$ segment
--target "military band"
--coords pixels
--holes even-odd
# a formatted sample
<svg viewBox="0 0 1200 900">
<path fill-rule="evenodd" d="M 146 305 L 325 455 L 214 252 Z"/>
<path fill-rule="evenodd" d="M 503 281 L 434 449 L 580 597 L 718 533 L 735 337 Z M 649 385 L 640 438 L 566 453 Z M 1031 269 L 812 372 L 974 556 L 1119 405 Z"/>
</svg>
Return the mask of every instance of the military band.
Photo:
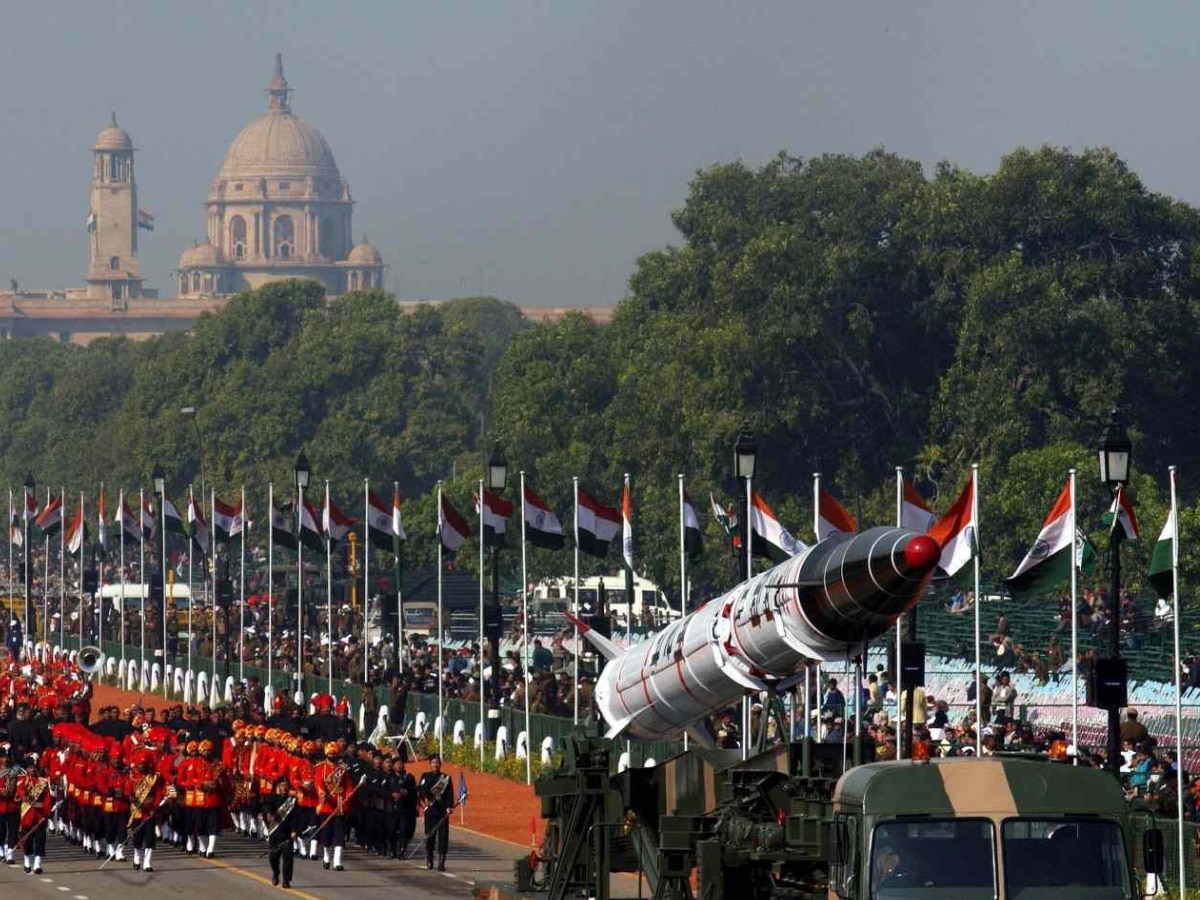
<svg viewBox="0 0 1200 900">
<path fill-rule="evenodd" d="M 348 713 L 325 694 L 311 699 L 316 712 L 308 717 L 282 703 L 265 722 L 203 720 L 199 710 L 177 707 L 160 716 L 133 707 L 123 714 L 107 707 L 91 725 L 84 680 L 70 662 L 57 660 L 0 668 L 0 733 L 0 862 L 42 873 L 47 833 L 53 832 L 104 864 L 124 864 L 150 874 L 159 841 L 211 860 L 217 855 L 219 834 L 228 830 L 266 842 L 274 885 L 291 886 L 295 858 L 321 861 L 324 868 L 343 872 L 348 842 L 376 855 L 406 860 L 421 848 L 413 844 L 417 816 L 424 810 L 426 865 L 444 870 L 449 843 L 450 813 L 456 803 L 452 780 L 435 754 L 418 782 L 409 771 L 405 748 L 382 748 L 352 741 Z"/>
</svg>

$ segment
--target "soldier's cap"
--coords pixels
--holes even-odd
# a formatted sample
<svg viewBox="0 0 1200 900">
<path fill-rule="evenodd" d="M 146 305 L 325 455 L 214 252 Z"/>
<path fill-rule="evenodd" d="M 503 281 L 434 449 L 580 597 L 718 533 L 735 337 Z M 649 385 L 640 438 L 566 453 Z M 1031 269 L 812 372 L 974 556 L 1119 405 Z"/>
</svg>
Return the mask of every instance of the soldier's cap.
<svg viewBox="0 0 1200 900">
<path fill-rule="evenodd" d="M 436 752 L 432 752 L 427 758 L 429 762 L 438 761 L 440 762 L 441 760 L 440 754 Z"/>
</svg>

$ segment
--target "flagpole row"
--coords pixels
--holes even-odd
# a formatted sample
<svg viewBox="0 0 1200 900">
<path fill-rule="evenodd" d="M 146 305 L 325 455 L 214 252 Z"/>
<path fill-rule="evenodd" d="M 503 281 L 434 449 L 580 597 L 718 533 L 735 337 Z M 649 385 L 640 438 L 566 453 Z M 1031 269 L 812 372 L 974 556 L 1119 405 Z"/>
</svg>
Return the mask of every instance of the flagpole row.
<svg viewBox="0 0 1200 900">
<path fill-rule="evenodd" d="M 896 696 L 899 709 L 900 695 L 900 676 L 902 656 L 903 632 L 903 616 L 899 616 L 896 621 L 895 642 L 895 671 L 893 675 L 897 690 Z M 903 469 L 900 465 L 895 468 L 896 478 L 896 528 L 903 528 Z M 904 759 L 904 754 L 903 740 L 899 740 L 897 744 L 897 759 Z"/>
<path fill-rule="evenodd" d="M 443 580 L 442 574 L 443 566 L 443 513 L 442 482 L 439 478 L 437 482 L 437 620 L 437 657 L 438 717 L 442 718 L 444 706 L 443 637 L 444 632 L 442 620 Z M 438 735 L 439 756 L 444 748 L 444 727 Z"/>
<path fill-rule="evenodd" d="M 972 463 L 972 521 L 975 527 L 974 539 L 976 543 L 976 551 L 973 555 L 974 571 L 974 651 L 975 661 L 976 759 L 982 759 L 982 737 L 984 725 L 982 714 L 982 663 L 980 646 L 981 642 L 981 613 L 982 599 L 980 589 L 981 578 L 980 557 L 978 550 L 979 512 L 979 463 Z"/>
<path fill-rule="evenodd" d="M 268 630 L 267 641 L 268 645 L 267 662 L 267 684 L 264 688 L 274 694 L 273 681 L 273 660 L 274 656 L 273 639 L 273 615 L 274 601 L 273 592 L 274 588 L 273 579 L 273 555 L 274 541 L 273 536 L 275 511 L 273 495 L 273 482 L 268 482 L 268 531 L 267 604 Z"/>
<path fill-rule="evenodd" d="M 304 641 L 304 633 L 303 624 L 304 616 L 303 593 L 303 544 L 304 486 L 297 478 L 297 523 L 296 538 L 297 560 L 297 628 L 296 645 L 297 649 L 293 677 L 295 687 L 293 699 L 297 695 L 304 700 L 304 671 L 303 667 Z"/>
<path fill-rule="evenodd" d="M 333 680 L 333 652 L 334 648 L 333 639 L 332 590 L 332 541 L 330 530 L 332 523 L 332 518 L 330 506 L 330 482 L 326 478 L 325 485 L 324 527 L 326 532 L 327 593 L 327 630 L 328 644 L 326 656 L 326 661 L 328 677 L 328 692 L 331 697 L 334 693 Z"/>
<path fill-rule="evenodd" d="M 679 531 L 680 585 L 680 613 L 682 618 L 687 615 L 687 576 L 686 545 L 685 498 L 685 477 L 683 473 L 678 473 Z M 684 751 L 688 751 L 689 739 L 688 735 L 685 730 L 683 736 Z"/>
<path fill-rule="evenodd" d="M 481 477 L 478 484 L 479 544 L 479 617 L 478 621 L 479 636 L 480 720 L 484 725 L 483 738 L 480 742 L 480 762 L 482 771 L 484 763 L 485 749 L 488 727 L 486 716 L 486 689 L 491 680 L 484 677 L 483 665 L 485 641 L 484 625 L 485 611 L 485 589 L 484 585 L 485 557 L 484 547 L 485 543 L 484 481 Z M 498 660 L 492 659 L 492 666 L 498 666 Z"/>
<path fill-rule="evenodd" d="M 1182 610 L 1179 591 L 1179 522 L 1177 496 L 1177 467 L 1172 464 L 1169 468 L 1170 492 L 1170 514 L 1173 526 L 1171 547 L 1174 641 L 1176 754 L 1177 847 L 1179 872 L 1178 897 L 1187 897 L 1187 863 L 1184 812 L 1184 793 L 1185 789 L 1183 748 L 1181 638 L 1181 620 Z"/>
<path fill-rule="evenodd" d="M 526 774 L 527 784 L 532 784 L 532 738 L 530 722 L 530 701 L 529 694 L 531 683 L 531 669 L 530 640 L 528 616 L 528 576 L 527 565 L 525 471 L 520 470 L 521 514 L 521 554 L 522 576 L 522 627 L 524 658 L 522 668 L 524 683 L 523 687 L 524 707 L 524 721 L 526 740 Z"/>
<path fill-rule="evenodd" d="M 364 670 L 363 687 L 365 692 L 368 686 L 370 677 L 369 659 L 370 655 L 370 647 L 368 637 L 368 617 L 370 597 L 369 589 L 370 585 L 369 573 L 370 559 L 370 528 L 371 518 L 369 496 L 369 479 L 364 479 L 364 511 L 363 544 L 363 585 L 362 608 L 362 644 L 364 660 Z"/>
<path fill-rule="evenodd" d="M 248 519 L 246 505 L 245 488 L 242 484 L 240 494 L 240 504 L 239 508 L 241 536 L 239 575 L 239 635 L 238 644 L 239 666 L 239 681 L 244 682 L 245 638 L 245 608 L 246 604 L 245 587 L 245 565 L 246 535 L 248 528 Z"/>
<path fill-rule="evenodd" d="M 66 654 L 65 625 L 65 559 L 66 555 L 65 532 L 65 524 L 62 520 L 65 515 L 65 488 L 60 488 L 59 522 L 60 556 L 60 645 Z M 82 621 L 83 612 L 82 601 L 79 605 L 79 615 Z"/>
<path fill-rule="evenodd" d="M 573 674 L 572 679 L 573 687 L 573 721 L 576 726 L 579 721 L 579 699 L 578 680 L 579 676 L 580 634 L 577 622 L 579 614 L 580 586 L 579 515 L 579 476 L 573 476 L 574 522 L 574 592 L 573 615 L 576 620 L 574 625 Z"/>
<path fill-rule="evenodd" d="M 1076 494 L 1077 490 L 1077 470 L 1073 467 L 1069 471 L 1071 551 L 1073 555 L 1070 567 L 1071 643 L 1071 684 L 1072 692 L 1071 715 L 1071 742 L 1075 752 L 1073 762 L 1077 764 L 1079 743 L 1079 703 L 1077 629 L 1078 623 L 1077 605 L 1078 591 L 1078 558 L 1076 548 L 1078 541 Z"/>
</svg>

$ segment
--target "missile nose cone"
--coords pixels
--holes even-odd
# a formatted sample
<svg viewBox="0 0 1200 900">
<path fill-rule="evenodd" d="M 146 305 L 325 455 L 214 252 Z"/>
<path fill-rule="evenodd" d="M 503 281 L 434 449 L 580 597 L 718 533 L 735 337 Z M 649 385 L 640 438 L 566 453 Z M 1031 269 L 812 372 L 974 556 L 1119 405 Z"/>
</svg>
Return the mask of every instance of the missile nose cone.
<svg viewBox="0 0 1200 900">
<path fill-rule="evenodd" d="M 905 565 L 911 570 L 921 572 L 931 569 L 940 559 L 941 549 L 937 541 L 929 535 L 918 535 L 910 540 L 904 550 Z"/>
</svg>

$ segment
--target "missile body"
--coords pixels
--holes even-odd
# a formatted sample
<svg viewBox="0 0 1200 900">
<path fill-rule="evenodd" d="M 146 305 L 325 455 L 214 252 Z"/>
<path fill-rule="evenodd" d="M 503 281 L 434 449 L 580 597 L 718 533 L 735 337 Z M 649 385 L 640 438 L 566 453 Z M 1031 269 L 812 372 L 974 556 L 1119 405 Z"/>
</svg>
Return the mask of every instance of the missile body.
<svg viewBox="0 0 1200 900">
<path fill-rule="evenodd" d="M 921 597 L 938 561 L 940 549 L 934 538 L 898 528 L 874 528 L 859 534 L 836 534 L 744 583 L 625 651 L 585 626 L 583 634 L 607 660 L 595 690 L 597 707 L 609 727 L 608 735 L 658 740 L 685 731 L 706 744 L 712 740 L 703 728 L 706 718 L 737 702 L 744 692 L 786 688 L 806 660 L 823 660 L 858 652 L 864 642 L 882 634 Z"/>
</svg>

